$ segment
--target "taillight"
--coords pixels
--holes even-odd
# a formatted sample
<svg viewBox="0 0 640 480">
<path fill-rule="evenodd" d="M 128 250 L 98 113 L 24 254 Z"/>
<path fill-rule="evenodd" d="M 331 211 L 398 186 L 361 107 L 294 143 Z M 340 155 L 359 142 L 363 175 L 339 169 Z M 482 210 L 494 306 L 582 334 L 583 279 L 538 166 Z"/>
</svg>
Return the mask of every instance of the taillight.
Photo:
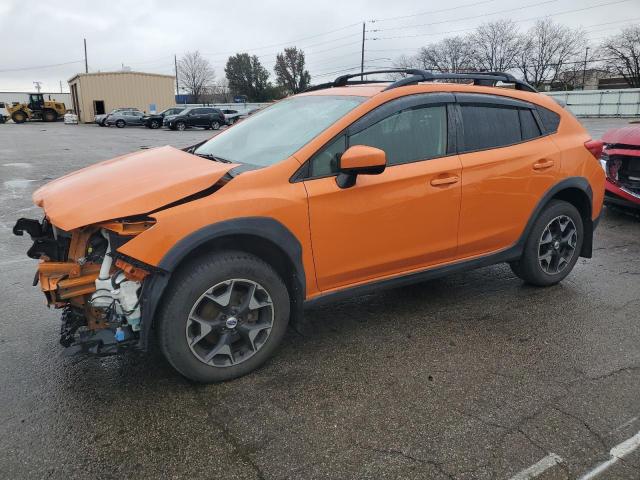
<svg viewBox="0 0 640 480">
<path fill-rule="evenodd" d="M 603 152 L 604 146 L 604 142 L 600 140 L 589 140 L 584 143 L 585 148 L 597 159 L 599 160 Z"/>
</svg>

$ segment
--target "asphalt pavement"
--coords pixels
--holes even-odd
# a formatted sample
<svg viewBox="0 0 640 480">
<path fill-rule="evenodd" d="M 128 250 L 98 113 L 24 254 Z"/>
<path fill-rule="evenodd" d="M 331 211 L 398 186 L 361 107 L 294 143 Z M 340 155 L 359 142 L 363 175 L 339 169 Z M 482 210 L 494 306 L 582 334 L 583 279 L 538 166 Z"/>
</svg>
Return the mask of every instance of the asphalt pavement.
<svg viewBox="0 0 640 480">
<path fill-rule="evenodd" d="M 572 274 L 558 286 L 542 289 L 525 286 L 504 264 L 307 310 L 308 327 L 302 335 L 290 330 L 275 357 L 266 366 L 241 379 L 217 385 L 195 386 L 176 374 L 158 352 L 106 358 L 64 357 L 58 344 L 59 312 L 46 309 L 40 289 L 31 286 L 36 263 L 25 256 L 29 241 L 10 234 L 15 218 L 40 216 L 30 199 L 33 189 L 71 170 L 138 149 L 168 144 L 183 147 L 211 136 L 211 132 L 196 130 L 177 132 L 34 123 L 0 125 L 0 371 L 0 479 L 136 478 L 315 479 L 521 479 L 539 472 L 539 479 L 581 478 L 608 460 L 613 463 L 597 479 L 640 479 L 640 451 L 632 448 L 640 427 L 640 219 L 631 215 L 606 209 L 596 233 L 594 259 L 580 259 Z M 594 137 L 626 120 L 585 120 Z"/>
</svg>

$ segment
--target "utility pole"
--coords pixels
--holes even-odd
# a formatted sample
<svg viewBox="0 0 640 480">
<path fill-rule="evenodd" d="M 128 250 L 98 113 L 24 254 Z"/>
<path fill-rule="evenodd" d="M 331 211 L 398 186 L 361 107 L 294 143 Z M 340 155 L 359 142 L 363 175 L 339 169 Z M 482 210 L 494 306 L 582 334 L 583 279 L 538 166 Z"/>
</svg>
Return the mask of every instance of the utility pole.
<svg viewBox="0 0 640 480">
<path fill-rule="evenodd" d="M 60 79 L 59 83 L 60 87 L 60 93 L 63 93 L 62 81 Z"/>
<path fill-rule="evenodd" d="M 179 95 L 179 89 L 178 70 L 177 61 L 177 57 L 174 53 L 175 76 L 176 80 L 176 95 Z"/>
<path fill-rule="evenodd" d="M 365 45 L 365 22 L 363 22 L 362 29 L 362 38 L 361 59 L 361 70 L 360 79 L 362 82 L 363 78 L 364 65 Z"/>
<path fill-rule="evenodd" d="M 582 88 L 583 92 L 585 90 L 585 86 L 586 70 L 587 62 L 589 47 L 586 47 L 584 63 L 583 69 L 582 82 Z"/>
<path fill-rule="evenodd" d="M 43 82 L 38 81 L 34 81 L 33 83 L 35 86 L 37 93 L 40 93 L 41 91 L 41 83 Z"/>
<path fill-rule="evenodd" d="M 84 40 L 84 51 L 85 69 L 85 73 L 88 73 L 88 68 L 87 53 L 87 49 L 86 38 L 82 40 Z"/>
</svg>

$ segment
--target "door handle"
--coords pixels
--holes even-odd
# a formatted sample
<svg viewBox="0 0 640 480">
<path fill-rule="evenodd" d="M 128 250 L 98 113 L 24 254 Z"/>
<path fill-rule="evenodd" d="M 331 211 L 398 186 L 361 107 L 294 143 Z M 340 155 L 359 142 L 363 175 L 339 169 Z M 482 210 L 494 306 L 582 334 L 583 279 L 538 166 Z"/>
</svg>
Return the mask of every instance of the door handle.
<svg viewBox="0 0 640 480">
<path fill-rule="evenodd" d="M 554 161 L 550 159 L 544 159 L 533 164 L 533 169 L 536 170 L 543 170 L 551 167 L 554 166 Z"/>
<path fill-rule="evenodd" d="M 444 177 L 440 177 L 434 178 L 429 182 L 433 186 L 442 186 L 457 183 L 459 180 L 459 176 L 453 175 L 452 176 Z"/>
</svg>

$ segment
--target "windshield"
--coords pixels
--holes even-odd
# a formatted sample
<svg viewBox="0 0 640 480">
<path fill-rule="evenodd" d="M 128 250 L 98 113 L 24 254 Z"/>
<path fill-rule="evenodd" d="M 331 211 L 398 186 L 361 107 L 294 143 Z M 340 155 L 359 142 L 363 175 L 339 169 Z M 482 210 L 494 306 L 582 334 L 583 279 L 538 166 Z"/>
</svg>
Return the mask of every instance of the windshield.
<svg viewBox="0 0 640 480">
<path fill-rule="evenodd" d="M 281 101 L 259 112 L 236 125 L 227 131 L 213 138 L 196 149 L 195 154 L 213 156 L 237 163 L 244 163 L 261 166 L 271 165 L 287 158 L 344 115 L 366 100 L 366 97 L 346 96 L 301 96 Z"/>
</svg>

